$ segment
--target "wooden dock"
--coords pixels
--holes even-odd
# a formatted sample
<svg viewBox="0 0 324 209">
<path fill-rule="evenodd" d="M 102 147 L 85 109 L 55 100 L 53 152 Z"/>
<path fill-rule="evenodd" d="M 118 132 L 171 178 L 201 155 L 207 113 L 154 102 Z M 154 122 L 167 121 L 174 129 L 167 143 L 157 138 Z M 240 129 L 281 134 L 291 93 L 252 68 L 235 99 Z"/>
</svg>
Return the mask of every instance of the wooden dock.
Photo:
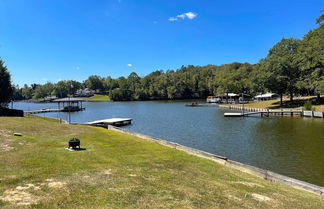
<svg viewBox="0 0 324 209">
<path fill-rule="evenodd" d="M 296 116 L 305 117 L 320 118 L 324 118 L 324 112 L 311 111 L 300 109 L 280 109 L 282 110 L 274 109 L 269 109 L 253 108 L 247 107 L 243 108 L 242 106 L 236 106 L 238 105 L 233 106 L 223 105 L 220 104 L 219 107 L 237 111 L 241 111 L 239 112 L 225 113 L 224 116 L 227 117 L 239 117 L 250 116 L 254 115 L 258 116 Z"/>
<path fill-rule="evenodd" d="M 52 112 L 63 112 L 64 110 L 63 108 L 57 109 L 53 108 L 55 109 L 51 108 L 47 108 L 43 109 L 37 110 L 28 111 L 24 111 L 25 114 L 38 114 Z"/>
<path fill-rule="evenodd" d="M 78 108 L 72 107 L 65 107 L 63 108 L 46 108 L 38 110 L 26 111 L 23 112 L 26 114 L 37 114 L 53 112 L 72 112 L 81 111 L 85 110 L 84 106 L 83 108 L 77 107 Z"/>
<path fill-rule="evenodd" d="M 249 112 L 231 113 L 224 113 L 224 117 L 245 117 L 254 115 L 263 117 L 278 116 L 303 116 L 303 111 L 301 110 L 267 110 L 263 111 Z"/>
<path fill-rule="evenodd" d="M 131 118 L 113 118 L 109 119 L 99 120 L 95 121 L 86 123 L 84 124 L 89 125 L 103 127 L 107 128 L 109 126 L 107 125 L 117 126 L 121 126 L 130 125 L 132 120 L 134 120 Z"/>
<path fill-rule="evenodd" d="M 219 105 L 215 103 L 187 103 L 189 104 L 185 104 L 185 106 L 190 107 L 215 107 Z"/>
</svg>

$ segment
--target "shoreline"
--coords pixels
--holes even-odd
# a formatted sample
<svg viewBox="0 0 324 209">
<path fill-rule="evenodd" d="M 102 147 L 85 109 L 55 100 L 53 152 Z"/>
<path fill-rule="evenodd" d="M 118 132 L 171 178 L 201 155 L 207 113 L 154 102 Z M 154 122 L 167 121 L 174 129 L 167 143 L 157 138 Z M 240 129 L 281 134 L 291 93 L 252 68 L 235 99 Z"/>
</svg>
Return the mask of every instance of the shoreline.
<svg viewBox="0 0 324 209">
<path fill-rule="evenodd" d="M 231 167 L 244 172 L 254 175 L 272 182 L 275 182 L 294 187 L 310 192 L 318 194 L 324 197 L 324 187 L 304 181 L 273 172 L 270 170 L 260 168 L 247 164 L 236 161 L 231 160 L 225 156 L 222 156 L 193 148 L 173 142 L 157 138 L 136 132 L 125 129 L 118 127 L 109 125 L 106 129 L 117 131 L 129 135 L 138 137 L 142 139 L 145 139 L 151 142 L 155 143 L 172 148 L 181 150 L 187 153 L 211 160 L 226 166 Z M 55 120 L 59 123 L 61 122 L 56 118 L 33 115 L 32 117 L 48 118 Z M 75 123 L 71 123 L 71 125 L 85 125 L 83 124 Z M 65 125 L 69 123 L 66 121 L 62 120 Z"/>
<path fill-rule="evenodd" d="M 299 189 L 305 191 L 317 194 L 317 195 L 324 196 L 324 187 L 313 184 L 303 181 L 286 176 L 267 170 L 235 161 L 231 160 L 226 157 L 214 154 L 193 148 L 189 147 L 176 143 L 165 140 L 158 139 L 153 137 L 142 134 L 117 127 L 108 125 L 107 129 L 110 130 L 115 131 L 140 138 L 160 145 L 179 150 L 186 152 L 188 154 L 196 156 L 207 159 L 228 167 L 233 168 L 242 172 L 250 174 L 261 178 L 271 182 L 277 183 Z"/>
</svg>

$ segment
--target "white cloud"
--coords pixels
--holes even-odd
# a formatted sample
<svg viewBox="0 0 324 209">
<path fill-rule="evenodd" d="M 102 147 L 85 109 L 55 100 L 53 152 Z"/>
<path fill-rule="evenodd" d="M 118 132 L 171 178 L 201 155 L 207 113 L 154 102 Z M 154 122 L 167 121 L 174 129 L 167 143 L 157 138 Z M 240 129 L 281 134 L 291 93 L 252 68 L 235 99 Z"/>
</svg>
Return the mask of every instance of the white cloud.
<svg viewBox="0 0 324 209">
<path fill-rule="evenodd" d="M 177 18 L 174 17 L 170 17 L 169 20 L 169 21 L 173 22 L 171 21 L 177 21 Z"/>
<path fill-rule="evenodd" d="M 77 66 L 76 65 L 75 70 L 80 70 L 80 68 L 81 67 Z"/>
<path fill-rule="evenodd" d="M 189 13 L 185 13 L 186 17 L 190 19 L 193 19 L 197 17 L 197 14 L 192 12 L 187 12 Z"/>
<path fill-rule="evenodd" d="M 180 14 L 175 17 L 170 17 L 168 20 L 172 22 L 177 21 L 181 19 L 183 20 L 187 18 L 191 20 L 197 17 L 199 15 L 197 14 L 192 12 L 188 12 L 186 13 Z"/>
<path fill-rule="evenodd" d="M 177 15 L 176 18 L 178 18 L 185 19 L 186 17 L 186 15 L 184 14 L 179 14 L 181 15 Z"/>
<path fill-rule="evenodd" d="M 128 67 L 132 67 L 134 65 L 130 64 L 127 64 Z"/>
</svg>

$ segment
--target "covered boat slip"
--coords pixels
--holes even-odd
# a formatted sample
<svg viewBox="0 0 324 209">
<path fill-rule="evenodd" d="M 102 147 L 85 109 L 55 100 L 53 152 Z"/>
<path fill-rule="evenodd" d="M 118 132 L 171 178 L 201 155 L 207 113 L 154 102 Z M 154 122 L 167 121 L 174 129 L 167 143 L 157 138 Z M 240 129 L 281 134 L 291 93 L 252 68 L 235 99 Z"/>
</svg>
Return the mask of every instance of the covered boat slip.
<svg viewBox="0 0 324 209">
<path fill-rule="evenodd" d="M 106 128 L 109 126 L 107 125 L 117 126 L 121 126 L 130 125 L 132 120 L 134 120 L 131 118 L 109 118 L 111 119 L 106 119 L 94 121 L 85 123 L 85 125 L 89 125 L 102 127 Z"/>
<path fill-rule="evenodd" d="M 85 100 L 78 98 L 63 98 L 61 99 L 57 99 L 52 101 L 58 103 L 58 109 L 59 109 L 63 112 L 72 112 L 85 110 L 84 106 L 83 108 L 82 106 L 82 102 L 85 102 Z M 61 103 L 63 107 L 62 109 L 61 107 Z"/>
<path fill-rule="evenodd" d="M 57 108 L 45 108 L 37 110 L 25 111 L 23 112 L 26 114 L 36 114 L 54 112 L 71 112 L 82 111 L 86 109 L 82 106 L 82 102 L 85 102 L 85 100 L 78 98 L 62 98 L 60 99 L 52 100 L 53 103 L 57 103 L 58 104 Z"/>
<path fill-rule="evenodd" d="M 227 93 L 225 94 L 213 96 L 208 96 L 206 100 L 207 103 L 222 103 L 233 104 L 237 104 L 248 103 L 248 101 L 250 101 L 252 97 L 250 95 L 243 93 L 238 94 L 234 93 Z"/>
</svg>

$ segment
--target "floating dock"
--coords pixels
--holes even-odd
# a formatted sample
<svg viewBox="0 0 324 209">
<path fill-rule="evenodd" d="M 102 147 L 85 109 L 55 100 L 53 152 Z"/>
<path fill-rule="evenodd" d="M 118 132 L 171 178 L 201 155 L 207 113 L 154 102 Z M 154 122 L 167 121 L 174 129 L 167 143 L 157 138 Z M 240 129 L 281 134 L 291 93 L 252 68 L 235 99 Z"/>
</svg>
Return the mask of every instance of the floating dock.
<svg viewBox="0 0 324 209">
<path fill-rule="evenodd" d="M 185 106 L 190 107 L 214 107 L 218 106 L 218 104 L 212 103 L 187 103 L 189 104 L 185 104 Z"/>
<path fill-rule="evenodd" d="M 224 117 L 240 117 L 244 116 L 243 113 L 224 113 Z"/>
<path fill-rule="evenodd" d="M 55 112 L 62 112 L 65 110 L 62 108 L 58 109 L 46 108 L 44 109 L 36 110 L 28 111 L 24 111 L 25 114 L 38 114 L 42 113 Z"/>
<path fill-rule="evenodd" d="M 111 118 L 109 119 L 99 120 L 91 122 L 86 123 L 84 124 L 89 125 L 103 127 L 107 128 L 109 126 L 107 125 L 117 126 L 121 126 L 130 125 L 132 120 L 134 120 L 131 118 Z"/>
<path fill-rule="evenodd" d="M 299 110 L 280 110 L 282 111 L 274 110 L 269 110 L 265 111 L 250 112 L 232 113 L 224 113 L 224 117 L 244 117 L 254 115 L 260 115 L 261 117 L 266 116 L 266 117 L 273 116 L 303 116 L 303 111 Z"/>
<path fill-rule="evenodd" d="M 26 114 L 38 114 L 52 112 L 71 112 L 82 111 L 86 109 L 84 108 L 76 108 L 66 107 L 64 108 L 46 108 L 38 110 L 26 111 L 23 112 Z"/>
</svg>

